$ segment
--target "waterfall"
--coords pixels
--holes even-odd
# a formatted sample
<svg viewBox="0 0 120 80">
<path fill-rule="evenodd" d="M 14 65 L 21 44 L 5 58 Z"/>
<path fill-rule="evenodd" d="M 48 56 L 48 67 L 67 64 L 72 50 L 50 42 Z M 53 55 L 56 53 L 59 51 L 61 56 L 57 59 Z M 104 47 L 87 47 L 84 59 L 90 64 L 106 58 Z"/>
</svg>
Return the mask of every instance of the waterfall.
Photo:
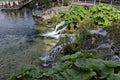
<svg viewBox="0 0 120 80">
<path fill-rule="evenodd" d="M 57 25 L 56 26 L 54 31 L 43 34 L 40 34 L 40 36 L 49 37 L 57 39 L 59 39 L 60 35 L 58 34 L 61 34 L 67 27 L 67 25 L 65 25 L 65 21 L 63 21 Z M 62 29 L 58 29 L 63 26 L 64 26 Z"/>
<path fill-rule="evenodd" d="M 98 29 L 96 30 L 90 30 L 91 35 L 94 36 L 95 36 L 97 42 L 96 43 L 95 47 L 91 48 L 78 51 L 76 53 L 78 52 L 83 53 L 96 53 L 102 58 L 106 60 L 111 60 L 109 59 L 114 60 L 120 61 L 120 57 L 116 55 L 113 54 L 115 53 L 114 49 L 112 49 L 113 44 L 112 41 L 111 37 L 110 36 L 110 30 L 106 30 Z M 46 67 L 53 66 L 54 60 L 55 62 L 56 57 L 58 57 L 58 55 L 64 51 L 64 47 L 68 44 L 64 43 L 63 44 L 53 47 L 51 50 L 46 53 L 46 55 L 39 58 L 42 63 L 42 66 Z M 72 34 L 69 35 L 72 43 L 76 41 L 76 36 L 74 35 L 70 35 Z M 64 30 L 65 27 L 59 31 L 59 29 L 58 31 L 59 26 L 56 26 L 55 30 L 56 34 L 57 34 L 63 30 Z M 91 41 L 90 40 L 92 39 L 90 39 L 87 45 L 87 46 L 91 45 Z M 68 37 L 68 34 L 67 35 Z"/>
<path fill-rule="evenodd" d="M 57 25 L 56 24 L 55 31 L 57 31 L 57 29 L 65 24 L 65 21 L 62 21 L 62 22 Z"/>
<path fill-rule="evenodd" d="M 52 65 L 52 63 L 58 55 L 62 52 L 63 48 L 64 45 L 62 43 L 61 45 L 53 47 L 53 48 L 46 53 L 46 55 L 39 58 L 42 64 L 42 66 L 47 67 L 51 65 Z M 49 37 L 57 39 L 59 39 L 61 33 L 66 29 L 68 25 L 65 25 L 65 21 L 63 21 L 57 25 L 56 26 L 54 31 L 46 33 L 47 34 L 42 34 L 39 36 Z M 62 27 L 63 27 L 62 29 L 58 29 Z"/>
<path fill-rule="evenodd" d="M 57 46 L 52 49 L 46 53 L 46 55 L 39 58 L 40 62 L 41 60 L 42 66 L 47 67 L 51 65 L 52 65 L 52 63 L 56 58 L 59 54 L 60 53 L 62 52 L 63 48 L 63 44 L 58 46 Z"/>
</svg>

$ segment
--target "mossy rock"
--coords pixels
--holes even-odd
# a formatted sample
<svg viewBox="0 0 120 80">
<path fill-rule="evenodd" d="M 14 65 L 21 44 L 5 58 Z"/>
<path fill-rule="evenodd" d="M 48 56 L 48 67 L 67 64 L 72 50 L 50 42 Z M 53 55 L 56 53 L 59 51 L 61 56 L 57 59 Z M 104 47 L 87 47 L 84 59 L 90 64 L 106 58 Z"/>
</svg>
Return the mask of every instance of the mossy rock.
<svg viewBox="0 0 120 80">
<path fill-rule="evenodd" d="M 120 53 L 120 20 L 115 20 L 114 22 L 113 20 L 112 27 L 113 31 L 112 29 L 112 34 L 113 44 L 115 48 L 115 52 L 118 53 Z"/>
</svg>

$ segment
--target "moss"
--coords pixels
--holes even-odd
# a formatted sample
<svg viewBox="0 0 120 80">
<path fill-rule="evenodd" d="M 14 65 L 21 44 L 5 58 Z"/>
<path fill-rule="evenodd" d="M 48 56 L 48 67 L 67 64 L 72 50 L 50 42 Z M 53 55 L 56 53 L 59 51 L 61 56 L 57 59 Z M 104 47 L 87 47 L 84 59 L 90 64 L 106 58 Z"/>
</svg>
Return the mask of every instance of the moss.
<svg viewBox="0 0 120 80">
<path fill-rule="evenodd" d="M 119 46 L 120 42 L 120 20 L 114 20 L 112 24 L 112 34 L 113 44 L 115 48 L 115 52 L 118 53 L 120 53 L 120 44 Z"/>
</svg>

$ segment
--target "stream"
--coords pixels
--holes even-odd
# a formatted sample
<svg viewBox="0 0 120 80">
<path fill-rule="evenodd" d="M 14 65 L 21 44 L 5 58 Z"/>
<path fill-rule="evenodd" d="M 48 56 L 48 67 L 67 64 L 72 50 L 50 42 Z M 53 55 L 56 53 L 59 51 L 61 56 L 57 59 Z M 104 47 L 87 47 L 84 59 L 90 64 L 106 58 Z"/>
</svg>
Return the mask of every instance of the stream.
<svg viewBox="0 0 120 80">
<path fill-rule="evenodd" d="M 37 25 L 35 25 L 36 21 L 36 18 L 33 17 L 32 14 L 31 10 L 24 8 L 25 9 L 10 11 L 8 10 L 0 11 L 0 80 L 6 80 L 9 76 L 11 74 L 15 72 L 21 68 L 24 67 L 40 67 L 38 57 L 42 55 L 41 54 L 46 52 L 46 51 L 52 47 L 49 43 L 53 43 L 57 40 L 51 39 L 38 37 L 34 37 L 37 33 L 37 31 L 33 28 Z"/>
</svg>

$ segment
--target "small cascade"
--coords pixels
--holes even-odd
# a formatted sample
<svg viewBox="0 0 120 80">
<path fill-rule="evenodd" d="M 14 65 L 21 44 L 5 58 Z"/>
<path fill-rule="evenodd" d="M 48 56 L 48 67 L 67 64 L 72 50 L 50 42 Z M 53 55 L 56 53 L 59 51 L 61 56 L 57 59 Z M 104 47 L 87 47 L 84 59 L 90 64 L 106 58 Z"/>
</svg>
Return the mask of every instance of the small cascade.
<svg viewBox="0 0 120 80">
<path fill-rule="evenodd" d="M 54 61 L 58 55 L 62 52 L 64 44 L 63 46 L 63 44 L 58 46 L 57 46 L 53 48 L 49 51 L 46 53 L 46 55 L 39 58 L 41 63 L 42 63 L 42 66 L 45 67 L 51 66 Z"/>
<path fill-rule="evenodd" d="M 67 27 L 67 25 L 65 25 L 65 21 L 63 21 L 57 25 L 56 26 L 54 31 L 43 34 L 40 34 L 40 36 L 49 37 L 57 39 L 59 39 L 60 35 L 58 34 L 61 34 Z M 62 29 L 58 29 L 63 26 L 64 26 Z"/>
<path fill-rule="evenodd" d="M 92 36 L 96 37 L 96 40 L 97 42 L 95 47 L 88 49 L 90 48 L 83 50 L 77 52 L 85 53 L 89 53 L 91 52 L 96 53 L 102 58 L 106 60 L 110 60 L 108 59 L 113 60 L 119 60 L 120 62 L 120 57 L 119 59 L 117 55 L 117 58 L 114 51 L 112 48 L 113 45 L 111 37 L 109 31 L 111 30 L 106 31 L 108 30 L 97 29 L 99 30 L 91 30 L 90 32 Z M 57 46 L 56 46 L 46 53 L 46 55 L 39 58 L 41 62 L 44 67 L 52 66 L 53 63 L 59 54 L 63 52 L 65 46 L 66 46 L 65 42 L 64 44 Z M 72 42 L 74 42 L 77 40 L 74 40 L 75 38 L 76 39 L 74 34 L 74 38 L 73 40 Z M 60 31 L 56 29 L 58 29 L 58 25 L 55 30 L 58 31 Z M 87 42 L 91 44 L 91 41 L 87 40 L 90 42 Z M 89 46 L 89 44 L 85 44 L 88 46 Z"/>
<path fill-rule="evenodd" d="M 57 25 L 56 24 L 55 31 L 57 31 L 59 27 L 63 26 L 65 23 L 65 21 L 62 21 L 62 22 Z"/>
<path fill-rule="evenodd" d="M 51 66 L 52 67 L 54 63 L 54 62 L 59 55 L 64 52 L 64 47 L 68 44 L 70 43 L 65 44 L 67 43 L 63 43 L 63 44 L 56 46 L 55 46 L 50 50 L 46 53 L 47 54 L 41 57 L 39 57 L 40 62 L 41 62 L 43 67 L 46 67 Z M 66 34 L 61 36 L 63 37 L 67 36 L 70 37 L 71 40 L 70 44 L 71 43 L 75 42 L 76 39 L 74 34 Z"/>
</svg>

